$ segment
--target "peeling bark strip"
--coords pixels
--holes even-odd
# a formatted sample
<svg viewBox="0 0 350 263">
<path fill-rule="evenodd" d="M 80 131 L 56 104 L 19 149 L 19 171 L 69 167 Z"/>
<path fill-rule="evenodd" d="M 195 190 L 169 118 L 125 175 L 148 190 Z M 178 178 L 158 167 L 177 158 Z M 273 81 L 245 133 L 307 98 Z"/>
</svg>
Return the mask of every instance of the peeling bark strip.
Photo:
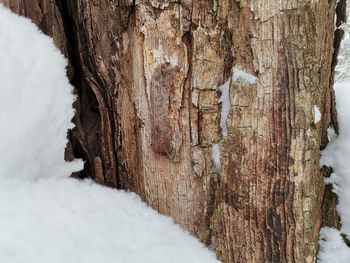
<svg viewBox="0 0 350 263">
<path fill-rule="evenodd" d="M 70 60 L 70 76 L 79 97 L 77 104 L 76 129 L 71 132 L 72 150 L 70 154 L 85 158 L 86 164 L 84 176 L 90 176 L 100 183 L 137 192 L 146 202 L 159 211 L 173 217 L 175 221 L 208 244 L 213 240 L 219 257 L 225 262 L 313 262 L 316 255 L 324 192 L 323 180 L 319 170 L 321 138 L 330 123 L 336 124 L 332 98 L 332 72 L 335 4 L 336 0 L 301 1 L 295 0 L 255 0 L 235 1 L 195 0 L 177 1 L 85 0 L 61 1 L 37 0 L 0 0 L 19 13 L 31 17 L 44 31 L 52 36 L 57 44 Z M 229 93 L 230 107 L 227 122 L 227 136 L 223 137 L 220 125 L 221 107 L 217 102 L 221 95 L 219 89 L 231 76 L 233 67 L 258 77 L 258 82 L 248 84 L 239 79 L 230 83 Z M 314 111 L 315 105 L 322 112 L 322 121 L 315 124 Z M 221 151 L 213 157 L 212 147 Z"/>
</svg>

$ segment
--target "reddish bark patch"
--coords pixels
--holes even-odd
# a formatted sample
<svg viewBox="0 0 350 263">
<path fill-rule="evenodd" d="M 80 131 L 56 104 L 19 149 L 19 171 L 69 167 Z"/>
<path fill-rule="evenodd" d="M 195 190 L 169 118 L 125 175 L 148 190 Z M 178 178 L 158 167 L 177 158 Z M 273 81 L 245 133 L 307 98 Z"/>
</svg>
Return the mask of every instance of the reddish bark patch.
<svg viewBox="0 0 350 263">
<path fill-rule="evenodd" d="M 173 141 L 173 136 L 174 132 L 172 122 L 174 121 L 169 114 L 171 110 L 171 102 L 175 88 L 176 77 L 180 70 L 178 66 L 172 67 L 170 63 L 164 63 L 157 67 L 152 77 L 151 84 L 151 98 L 152 118 L 151 135 L 152 147 L 155 152 L 169 156 L 173 156 L 176 151 Z"/>
</svg>

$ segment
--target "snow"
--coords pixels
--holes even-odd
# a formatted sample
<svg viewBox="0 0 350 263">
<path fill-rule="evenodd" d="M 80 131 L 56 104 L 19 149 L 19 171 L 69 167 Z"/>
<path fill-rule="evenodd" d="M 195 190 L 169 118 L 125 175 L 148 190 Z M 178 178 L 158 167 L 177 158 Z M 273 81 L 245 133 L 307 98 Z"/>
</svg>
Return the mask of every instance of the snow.
<svg viewBox="0 0 350 263">
<path fill-rule="evenodd" d="M 326 149 L 322 152 L 321 165 L 333 166 L 334 172 L 330 177 L 325 179 L 325 183 L 332 184 L 333 190 L 338 196 L 338 200 L 337 211 L 341 219 L 342 226 L 339 233 L 337 229 L 323 228 L 320 233 L 320 242 L 319 263 L 340 262 L 350 262 L 350 248 L 345 245 L 340 236 L 340 233 L 346 234 L 349 239 L 350 235 L 350 210 L 348 209 L 350 206 L 350 164 L 347 157 L 350 155 L 350 124 L 348 120 L 350 119 L 350 106 L 348 102 L 350 99 L 350 83 L 337 83 L 335 86 L 340 134 L 337 139 L 333 129 L 328 129 L 328 136 L 332 139 Z"/>
<path fill-rule="evenodd" d="M 337 137 L 337 135 L 333 127 L 332 128 L 331 126 L 327 128 L 327 137 L 329 142 L 330 142 L 336 139 Z"/>
<path fill-rule="evenodd" d="M 213 144 L 212 149 L 212 159 L 214 163 L 216 169 L 219 173 L 221 170 L 221 163 L 220 159 L 221 157 L 220 146 L 217 144 Z"/>
<path fill-rule="evenodd" d="M 350 164 L 348 159 L 350 155 L 350 103 L 349 105 L 350 97 L 350 83 L 336 83 L 335 88 L 337 104 L 338 117 L 340 132 L 338 138 L 330 142 L 325 150 L 322 152 L 321 165 L 325 165 L 333 167 L 334 173 L 324 181 L 333 185 L 333 190 L 338 196 L 338 200 L 337 211 L 341 219 L 341 227 L 340 232 L 347 235 L 348 239 L 350 236 L 350 209 L 349 211 L 350 203 Z M 322 249 L 331 251 L 327 246 L 335 246 L 332 243 L 334 239 L 334 232 L 331 237 L 327 237 L 327 233 L 331 233 L 327 231 L 323 234 L 329 241 L 321 242 Z M 350 248 L 348 248 L 348 253 L 347 262 L 350 262 Z M 339 256 L 337 251 L 333 251 L 334 257 Z M 330 261 L 319 261 L 325 263 Z"/>
<path fill-rule="evenodd" d="M 350 250 L 343 241 L 339 231 L 335 229 L 327 227 L 323 227 L 320 232 L 320 250 L 318 256 L 318 263 L 349 263 L 350 255 Z"/>
<path fill-rule="evenodd" d="M 232 81 L 235 82 L 239 80 L 240 80 L 246 83 L 247 84 L 252 85 L 256 84 L 258 78 L 251 74 L 241 70 L 237 68 L 234 68 L 233 71 Z"/>
<path fill-rule="evenodd" d="M 67 62 L 55 47 L 52 40 L 40 33 L 34 24 L 29 23 L 27 19 L 15 16 L 2 6 L 0 12 L 0 77 L 1 81 L 0 90 L 0 143 L 1 147 L 0 154 L 0 177 L 16 177 L 21 176 L 32 177 L 53 176 L 59 174 L 68 176 L 72 172 L 81 169 L 82 163 L 78 161 L 66 164 L 62 158 L 67 140 L 66 137 L 67 129 L 73 127 L 71 120 L 74 114 L 72 107 L 73 100 L 72 89 L 66 76 L 65 69 Z"/>
<path fill-rule="evenodd" d="M 220 126 L 222 131 L 222 135 L 223 137 L 227 137 L 228 133 L 227 124 L 227 120 L 229 113 L 231 105 L 230 98 L 230 88 L 231 82 L 235 82 L 240 80 L 249 85 L 253 85 L 257 82 L 257 78 L 251 74 L 234 67 L 232 70 L 233 74 L 224 84 L 219 87 L 220 93 L 221 91 L 221 96 L 218 102 L 222 104 L 221 117 L 220 122 Z"/>
<path fill-rule="evenodd" d="M 3 180 L 0 185 L 0 262 L 13 263 L 62 263 L 94 263 L 98 262 L 135 263 L 143 262 L 148 263 L 211 263 L 218 262 L 213 254 L 196 240 L 173 223 L 171 219 L 160 215 L 142 203 L 136 195 L 99 186 L 90 181 L 80 181 L 64 177 L 41 179 L 35 182 L 30 181 Z"/>
<path fill-rule="evenodd" d="M 350 249 L 342 239 L 341 234 L 346 236 L 348 240 L 350 237 L 350 165 L 348 158 L 350 155 L 350 107 L 349 103 L 350 97 L 350 76 L 349 72 L 350 42 L 349 32 L 350 34 L 349 20 L 346 25 L 341 25 L 345 32 L 345 37 L 342 43 L 340 51 L 338 64 L 336 68 L 336 82 L 335 89 L 337 106 L 338 118 L 340 133 L 338 137 L 332 127 L 327 129 L 327 134 L 330 142 L 327 147 L 323 152 L 320 164 L 330 166 L 334 169 L 334 173 L 330 177 L 325 179 L 325 184 L 332 184 L 333 190 L 338 196 L 338 200 L 337 211 L 341 219 L 341 227 L 340 231 L 333 228 L 323 227 L 320 232 L 320 249 L 318 257 L 318 263 L 346 263 L 350 262 Z M 347 12 L 349 16 L 350 8 Z M 347 1 L 348 6 L 350 1 Z"/>
<path fill-rule="evenodd" d="M 0 5 L 0 126 L 0 262 L 13 263 L 77 263 L 103 262 L 126 263 L 148 262 L 153 263 L 211 263 L 218 262 L 213 254 L 197 240 L 174 224 L 170 218 L 162 216 L 142 203 L 136 195 L 99 186 L 88 180 L 80 181 L 67 177 L 73 172 L 82 168 L 82 162 L 78 160 L 68 163 L 63 160 L 67 129 L 73 127 L 71 120 L 74 113 L 72 107 L 74 97 L 66 76 L 65 69 L 67 62 L 55 47 L 52 40 L 44 35 L 28 20 L 15 15 Z"/>
<path fill-rule="evenodd" d="M 222 132 L 223 137 L 227 137 L 228 133 L 227 124 L 227 120 L 229 113 L 231 105 L 229 94 L 230 85 L 231 81 L 231 78 L 228 79 L 223 85 L 219 87 L 219 89 L 221 92 L 221 96 L 218 102 L 222 104 L 221 114 L 220 125 Z"/>
<path fill-rule="evenodd" d="M 340 26 L 345 32 L 345 37 L 342 42 L 341 45 L 340 52 L 338 56 L 338 64 L 335 70 L 335 74 L 336 72 L 335 78 L 337 82 L 349 82 L 350 80 L 350 59 L 349 61 L 350 53 L 350 19 L 348 19 L 347 23 Z M 350 17 L 350 8 L 348 8 L 347 9 L 347 17 Z M 347 6 L 349 7 L 350 5 L 350 1 L 348 0 L 347 1 Z"/>
<path fill-rule="evenodd" d="M 321 121 L 321 117 L 322 117 L 321 113 L 319 109 L 315 104 L 314 106 L 314 121 L 316 124 L 320 122 Z"/>
</svg>

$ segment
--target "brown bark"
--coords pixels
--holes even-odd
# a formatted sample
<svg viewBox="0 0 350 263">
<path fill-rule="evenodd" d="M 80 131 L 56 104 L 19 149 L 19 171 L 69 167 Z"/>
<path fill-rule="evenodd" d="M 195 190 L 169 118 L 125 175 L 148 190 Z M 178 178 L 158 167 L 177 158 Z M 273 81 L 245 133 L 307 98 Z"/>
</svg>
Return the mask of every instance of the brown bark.
<svg viewBox="0 0 350 263">
<path fill-rule="evenodd" d="M 0 0 L 17 12 L 31 18 L 47 33 L 53 37 L 57 45 L 70 59 L 70 77 L 78 93 L 76 127 L 71 133 L 70 156 L 83 157 L 86 161 L 85 171 L 79 176 L 91 176 L 99 183 L 137 192 L 147 203 L 162 213 L 168 215 L 207 244 L 214 242 L 218 256 L 225 262 L 315 262 L 324 194 L 323 180 L 319 168 L 321 137 L 325 143 L 325 131 L 330 123 L 336 126 L 332 93 L 332 71 L 334 30 L 335 0 L 304 1 L 290 0 L 249 0 L 233 1 L 229 0 L 139 1 L 76 0 L 72 1 L 28 0 Z M 231 76 L 234 66 L 258 77 L 257 84 L 249 85 L 240 80 L 230 83 L 231 107 L 228 120 L 228 136 L 223 138 L 220 124 L 219 86 Z M 213 144 L 219 144 L 221 151 L 221 172 L 215 168 L 211 155 Z M 322 111 L 322 122 L 316 123 L 314 117 L 315 105 Z"/>
</svg>

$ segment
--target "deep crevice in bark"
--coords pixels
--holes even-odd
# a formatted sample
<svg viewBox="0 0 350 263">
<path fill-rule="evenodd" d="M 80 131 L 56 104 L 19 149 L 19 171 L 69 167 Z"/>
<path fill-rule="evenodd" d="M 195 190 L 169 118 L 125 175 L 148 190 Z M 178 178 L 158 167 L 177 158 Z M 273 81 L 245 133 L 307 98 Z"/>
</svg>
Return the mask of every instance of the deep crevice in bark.
<svg viewBox="0 0 350 263">
<path fill-rule="evenodd" d="M 71 144 L 72 152 L 75 158 L 81 158 L 85 161 L 84 170 L 73 175 L 75 177 L 82 178 L 89 177 L 94 178 L 94 164 L 90 162 L 93 160 L 94 156 L 91 155 L 91 152 L 98 152 L 98 144 L 96 143 L 92 145 L 94 149 L 90 149 L 89 139 L 86 136 L 85 131 L 89 131 L 90 136 L 92 141 L 98 138 L 101 120 L 98 109 L 98 103 L 95 95 L 84 82 L 82 64 L 80 58 L 80 54 L 77 36 L 76 33 L 77 28 L 72 16 L 71 6 L 65 1 L 55 0 L 62 18 L 67 44 L 69 61 L 72 71 L 68 73 L 71 83 L 75 88 L 77 99 L 74 105 L 76 112 L 73 122 L 77 126 L 69 132 L 69 139 Z"/>
<path fill-rule="evenodd" d="M 342 40 L 344 36 L 344 31 L 341 27 L 342 24 L 346 22 L 347 18 L 346 9 L 347 11 L 347 4 L 346 0 L 340 0 L 337 5 L 336 8 L 336 27 L 337 27 L 334 33 L 334 39 L 333 46 L 334 50 L 332 59 L 331 70 L 331 77 L 330 82 L 332 102 L 331 105 L 331 121 L 330 125 L 334 128 L 335 132 L 339 135 L 339 126 L 337 120 L 337 116 L 336 109 L 335 94 L 333 89 L 335 74 L 335 69 L 338 63 L 338 57 Z M 323 144 L 324 149 L 327 146 Z M 327 142 L 328 144 L 328 139 Z"/>
<path fill-rule="evenodd" d="M 322 224 L 323 226 L 334 227 L 338 229 L 340 228 L 340 219 L 338 215 L 336 210 L 336 206 L 338 202 L 338 198 L 336 194 L 332 191 L 332 186 L 328 183 L 325 188 L 325 189 L 322 206 Z M 324 166 L 321 169 L 321 175 L 325 178 L 326 178 L 330 177 L 334 170 L 330 167 Z"/>
<path fill-rule="evenodd" d="M 338 63 L 338 56 L 340 51 L 341 43 L 344 36 L 344 31 L 340 26 L 347 21 L 347 4 L 346 0 L 340 0 L 336 7 L 336 28 L 334 34 L 334 38 L 333 47 L 334 49 L 332 58 L 330 83 L 331 101 L 330 106 L 331 122 L 329 126 L 334 128 L 337 135 L 339 135 L 339 126 L 337 120 L 337 113 L 336 108 L 335 93 L 333 88 L 335 80 L 335 69 Z M 338 198 L 336 194 L 332 192 L 332 185 L 326 185 L 323 199 L 322 208 L 323 213 L 322 220 L 322 225 L 334 227 L 340 230 L 340 219 L 338 215 L 336 210 L 336 206 L 338 202 Z M 331 167 L 323 166 L 321 169 L 321 175 L 325 178 L 329 177 L 333 172 L 333 168 Z M 325 149 L 328 143 L 327 132 L 328 127 L 324 127 L 324 132 L 321 146 L 321 150 Z"/>
</svg>

